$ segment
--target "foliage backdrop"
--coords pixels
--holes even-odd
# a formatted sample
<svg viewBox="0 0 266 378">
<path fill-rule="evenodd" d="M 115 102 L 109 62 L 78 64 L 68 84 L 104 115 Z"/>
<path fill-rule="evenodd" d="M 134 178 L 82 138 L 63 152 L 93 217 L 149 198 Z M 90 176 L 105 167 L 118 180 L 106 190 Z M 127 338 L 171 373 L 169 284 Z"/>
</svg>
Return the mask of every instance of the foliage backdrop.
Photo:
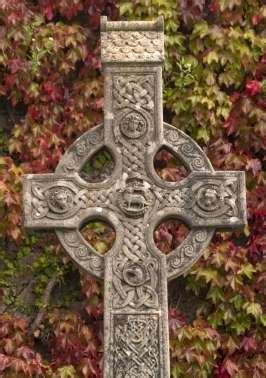
<svg viewBox="0 0 266 378">
<path fill-rule="evenodd" d="M 82 274 L 69 260 L 52 233 L 25 233 L 21 224 L 21 174 L 52 172 L 66 147 L 82 133 L 102 121 L 103 82 L 100 72 L 99 49 L 99 22 L 101 13 L 112 19 L 149 19 L 164 15 L 166 39 L 166 61 L 164 75 L 164 97 L 165 119 L 189 134 L 204 148 L 216 169 L 227 170 L 241 169 L 246 171 L 249 226 L 242 231 L 230 233 L 217 233 L 209 248 L 197 264 L 187 275 L 171 284 L 169 317 L 172 377 L 263 378 L 266 370 L 265 313 L 266 275 L 263 257 L 266 247 L 265 233 L 266 197 L 264 166 L 265 162 L 266 122 L 266 65 L 265 42 L 266 8 L 264 0 L 120 0 L 0 0 L 0 94 L 1 98 L 0 121 L 0 215 L 1 219 L 0 232 L 0 374 L 4 377 L 101 377 L 102 357 L 102 288 L 100 284 Z M 103 251 L 112 238 L 103 225 L 95 223 L 89 230 L 92 242 Z M 177 236 L 177 229 L 168 225 L 156 234 L 157 241 L 167 249 Z M 165 176 L 174 174 L 168 157 L 163 153 L 160 159 Z M 177 288 L 183 288 L 183 298 L 177 294 Z"/>
</svg>

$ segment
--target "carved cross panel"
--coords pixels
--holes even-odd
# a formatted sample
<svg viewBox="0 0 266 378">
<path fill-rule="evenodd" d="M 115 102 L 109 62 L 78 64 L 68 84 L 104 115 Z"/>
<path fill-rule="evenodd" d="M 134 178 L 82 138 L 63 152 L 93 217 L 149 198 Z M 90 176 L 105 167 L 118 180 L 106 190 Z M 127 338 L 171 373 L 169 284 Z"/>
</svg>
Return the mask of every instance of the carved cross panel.
<svg viewBox="0 0 266 378">
<path fill-rule="evenodd" d="M 230 229 L 243 226 L 246 221 L 245 198 L 245 178 L 243 172 L 215 172 L 206 156 L 197 144 L 189 137 L 169 124 L 163 123 L 162 112 L 162 68 L 164 57 L 163 20 L 140 22 L 108 22 L 103 16 L 101 26 L 101 48 L 105 88 L 104 125 L 99 125 L 81 136 L 66 152 L 60 161 L 55 174 L 26 175 L 24 179 L 24 204 L 25 226 L 32 229 L 54 229 L 60 241 L 73 260 L 93 276 L 105 280 L 104 326 L 104 378 L 163 378 L 170 377 L 168 327 L 167 282 L 185 271 L 196 262 L 210 241 L 216 228 Z M 190 227 L 190 232 L 181 245 L 166 256 L 158 250 L 154 242 L 153 233 L 158 224 L 169 218 L 178 218 Z M 97 253 L 81 235 L 80 228 L 90 219 L 101 219 L 112 225 L 116 232 L 116 240 L 111 250 L 104 257 Z M 89 183 L 82 179 L 80 172 L 87 160 L 103 147 L 109 150 L 116 164 L 111 176 L 99 183 Z M 182 161 L 189 173 L 187 178 L 178 183 L 163 181 L 156 173 L 154 167 L 154 156 L 164 146 Z"/>
</svg>

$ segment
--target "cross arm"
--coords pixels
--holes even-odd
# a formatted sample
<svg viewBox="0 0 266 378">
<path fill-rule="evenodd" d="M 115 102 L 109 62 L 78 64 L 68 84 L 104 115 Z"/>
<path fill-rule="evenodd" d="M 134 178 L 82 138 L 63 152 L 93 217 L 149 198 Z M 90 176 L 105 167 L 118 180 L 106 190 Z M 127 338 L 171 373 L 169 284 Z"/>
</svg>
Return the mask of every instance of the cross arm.
<svg viewBox="0 0 266 378">
<path fill-rule="evenodd" d="M 163 200 L 160 205 L 161 210 L 158 215 L 159 218 L 176 216 L 182 219 L 192 228 L 208 227 L 228 229 L 239 227 L 243 227 L 246 223 L 245 173 L 240 171 L 233 171 L 221 172 L 217 171 L 215 172 L 193 172 L 174 189 L 162 191 Z"/>
<path fill-rule="evenodd" d="M 87 183 L 83 181 L 77 173 L 69 174 L 58 173 L 54 174 L 31 174 L 23 176 L 24 224 L 26 228 L 35 229 L 54 229 L 60 241 L 73 260 L 81 266 L 86 271 L 98 278 L 104 278 L 104 259 L 83 237 L 79 230 L 83 223 L 90 219 L 100 219 L 104 221 L 109 222 L 113 225 L 116 231 L 117 237 L 113 248 L 118 248 L 117 245 L 122 242 L 119 237 L 122 233 L 119 221 L 112 212 L 107 210 L 112 210 L 112 202 L 116 186 L 112 185 L 108 188 L 102 188 L 99 184 L 99 188 L 92 187 Z"/>
<path fill-rule="evenodd" d="M 107 189 L 90 189 L 79 176 L 77 173 L 69 175 L 63 174 L 40 174 L 34 175 L 30 174 L 23 177 L 23 191 L 24 213 L 24 224 L 26 228 L 37 229 L 64 229 L 78 228 L 80 223 L 86 214 L 86 209 L 99 206 L 100 208 L 105 207 L 110 205 L 111 200 L 114 187 Z"/>
</svg>

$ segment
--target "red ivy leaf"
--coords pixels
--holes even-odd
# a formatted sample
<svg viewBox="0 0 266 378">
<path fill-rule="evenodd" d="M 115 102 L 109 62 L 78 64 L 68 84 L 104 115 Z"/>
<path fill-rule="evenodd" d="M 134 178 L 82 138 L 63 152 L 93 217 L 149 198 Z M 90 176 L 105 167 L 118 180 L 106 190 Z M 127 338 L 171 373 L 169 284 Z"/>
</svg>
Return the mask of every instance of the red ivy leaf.
<svg viewBox="0 0 266 378">
<path fill-rule="evenodd" d="M 246 83 L 246 91 L 247 95 L 252 96 L 254 96 L 260 93 L 261 91 L 261 83 L 256 80 L 251 80 Z"/>
<path fill-rule="evenodd" d="M 175 308 L 173 308 L 169 310 L 169 327 L 170 331 L 174 332 L 179 328 L 185 325 L 186 323 L 186 319 L 183 313 L 177 309 Z"/>
<path fill-rule="evenodd" d="M 54 6 L 51 0 L 45 0 L 41 2 L 41 9 L 42 13 L 47 20 L 50 21 L 54 16 Z"/>
<path fill-rule="evenodd" d="M 261 161 L 258 159 L 251 159 L 247 162 L 246 167 L 246 169 L 249 170 L 251 170 L 254 176 L 260 171 L 261 171 L 262 167 Z"/>
<path fill-rule="evenodd" d="M 5 89 L 7 90 L 11 90 L 13 87 L 16 81 L 17 76 L 14 74 L 8 74 L 10 75 L 5 75 L 4 79 Z"/>
<path fill-rule="evenodd" d="M 215 374 L 215 378 L 230 378 L 230 376 L 226 370 L 225 370 L 223 366 L 220 366 L 216 369 Z"/>
<path fill-rule="evenodd" d="M 8 66 L 10 70 L 11 74 L 14 74 L 23 69 L 24 65 L 24 62 L 20 59 L 11 59 L 13 60 L 9 60 L 8 65 Z"/>
<path fill-rule="evenodd" d="M 10 366 L 11 362 L 11 358 L 3 354 L 0 354 L 0 371 L 3 371 Z"/>
<path fill-rule="evenodd" d="M 30 105 L 32 106 L 29 106 L 27 114 L 34 120 L 37 120 L 39 116 L 39 111 L 35 105 Z"/>
<path fill-rule="evenodd" d="M 228 373 L 230 377 L 235 376 L 233 375 L 239 371 L 237 370 L 239 370 L 237 365 L 232 360 L 228 358 L 224 363 L 223 366 L 226 372 Z"/>
<path fill-rule="evenodd" d="M 31 360 L 35 358 L 35 352 L 33 350 L 26 346 L 21 346 L 23 347 L 18 348 L 16 352 L 16 354 L 18 357 L 22 357 L 26 360 Z"/>
<path fill-rule="evenodd" d="M 219 11 L 220 9 L 218 0 L 211 0 L 210 4 L 208 6 L 209 11 L 215 13 Z"/>
<path fill-rule="evenodd" d="M 56 86 L 53 82 L 49 81 L 47 81 L 43 86 L 45 94 L 49 97 L 47 98 L 53 101 L 60 101 L 63 97 L 63 93 L 62 89 Z"/>
<path fill-rule="evenodd" d="M 257 341 L 252 337 L 244 337 L 244 338 L 241 344 L 241 347 L 247 352 L 254 350 L 258 349 L 257 348 Z"/>
<path fill-rule="evenodd" d="M 255 26 L 259 24 L 263 19 L 264 17 L 262 15 L 256 14 L 252 16 L 252 24 Z"/>
</svg>

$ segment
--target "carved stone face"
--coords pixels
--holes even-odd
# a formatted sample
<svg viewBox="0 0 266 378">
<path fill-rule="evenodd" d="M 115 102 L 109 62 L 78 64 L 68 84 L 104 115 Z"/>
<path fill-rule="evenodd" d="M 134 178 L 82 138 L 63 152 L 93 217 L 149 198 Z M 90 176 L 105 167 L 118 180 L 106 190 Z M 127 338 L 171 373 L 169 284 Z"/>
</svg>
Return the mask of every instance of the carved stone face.
<svg viewBox="0 0 266 378">
<path fill-rule="evenodd" d="M 215 190 L 211 189 L 206 189 L 205 194 L 205 201 L 206 205 L 210 205 L 214 204 L 217 200 L 217 192 Z"/>
<path fill-rule="evenodd" d="M 123 135 L 131 139 L 135 139 L 139 138 L 145 134 L 147 130 L 147 123 L 144 117 L 139 113 L 135 111 L 133 111 L 122 118 L 120 125 L 120 130 Z"/>
<path fill-rule="evenodd" d="M 56 192 L 55 191 L 54 198 L 55 202 L 58 206 L 60 209 L 64 209 L 67 206 L 68 196 L 66 192 L 67 191 L 61 190 Z"/>
<path fill-rule="evenodd" d="M 206 211 L 212 211 L 218 207 L 216 206 L 219 206 L 221 196 L 219 192 L 218 192 L 216 188 L 208 187 L 204 188 L 201 188 L 201 189 L 198 194 L 198 204 L 200 207 Z"/>
<path fill-rule="evenodd" d="M 50 190 L 47 197 L 47 201 L 50 208 L 54 211 L 62 213 L 63 212 L 67 211 L 72 203 L 72 194 L 70 190 L 66 188 L 55 188 Z"/>
</svg>

